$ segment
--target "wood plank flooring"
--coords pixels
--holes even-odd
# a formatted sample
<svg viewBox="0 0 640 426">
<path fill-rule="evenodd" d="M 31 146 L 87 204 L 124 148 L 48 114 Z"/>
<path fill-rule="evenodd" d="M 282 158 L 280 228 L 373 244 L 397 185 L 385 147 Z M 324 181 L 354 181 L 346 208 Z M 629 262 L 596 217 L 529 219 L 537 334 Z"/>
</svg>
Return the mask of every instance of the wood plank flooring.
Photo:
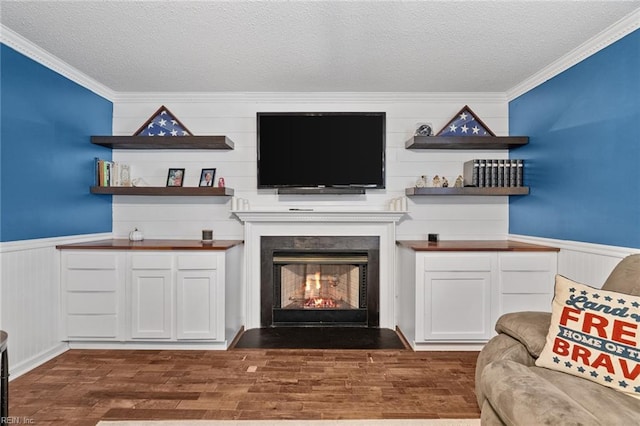
<svg viewBox="0 0 640 426">
<path fill-rule="evenodd" d="M 474 394 L 474 371 L 478 352 L 416 352 L 405 350 L 232 349 L 228 351 L 126 350 L 71 350 L 22 376 L 10 382 L 10 416 L 37 425 L 95 425 L 99 420 L 244 419 L 387 419 L 418 418 L 479 418 L 480 414 Z"/>
</svg>

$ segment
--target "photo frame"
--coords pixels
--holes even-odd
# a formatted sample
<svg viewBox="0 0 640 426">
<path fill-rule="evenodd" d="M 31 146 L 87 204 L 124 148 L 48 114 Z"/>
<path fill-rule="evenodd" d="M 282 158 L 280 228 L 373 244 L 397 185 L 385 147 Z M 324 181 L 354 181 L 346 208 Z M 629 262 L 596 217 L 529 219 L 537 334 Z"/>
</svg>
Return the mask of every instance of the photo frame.
<svg viewBox="0 0 640 426">
<path fill-rule="evenodd" d="M 183 186 L 185 170 L 184 168 L 170 168 L 168 172 L 167 182 L 166 187 L 181 187 Z"/>
<path fill-rule="evenodd" d="M 216 168 L 204 168 L 206 169 L 202 169 L 199 182 L 199 186 L 202 187 L 213 187 L 214 185 L 214 181 L 216 172 Z"/>
</svg>

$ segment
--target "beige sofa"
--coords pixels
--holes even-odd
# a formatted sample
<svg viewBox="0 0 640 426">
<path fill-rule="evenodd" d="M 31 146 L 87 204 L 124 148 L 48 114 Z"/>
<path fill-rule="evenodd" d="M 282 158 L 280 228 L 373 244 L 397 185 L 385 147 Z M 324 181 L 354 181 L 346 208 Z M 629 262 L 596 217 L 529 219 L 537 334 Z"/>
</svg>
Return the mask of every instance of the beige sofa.
<svg viewBox="0 0 640 426">
<path fill-rule="evenodd" d="M 496 324 L 497 336 L 490 340 L 481 352 L 478 359 L 475 379 L 478 404 L 481 408 L 482 425 L 640 425 L 640 400 L 594 382 L 561 372 L 535 366 L 535 361 L 543 349 L 552 314 L 539 312 L 517 312 L 503 315 Z M 629 256 L 621 261 L 612 272 L 601 289 L 640 296 L 640 254 Z"/>
</svg>

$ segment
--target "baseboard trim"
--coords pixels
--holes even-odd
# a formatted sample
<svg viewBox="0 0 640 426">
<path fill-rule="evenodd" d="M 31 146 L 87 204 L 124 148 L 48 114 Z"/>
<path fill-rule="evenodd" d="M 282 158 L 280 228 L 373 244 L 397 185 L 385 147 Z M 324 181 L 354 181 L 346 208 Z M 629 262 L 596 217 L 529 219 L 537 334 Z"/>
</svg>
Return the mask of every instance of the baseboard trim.
<svg viewBox="0 0 640 426">
<path fill-rule="evenodd" d="M 70 349 L 87 349 L 110 350 L 226 350 L 229 348 L 227 341 L 215 342 L 120 342 L 70 341 L 68 344 Z"/>
<path fill-rule="evenodd" d="M 69 346 L 63 342 L 54 347 L 37 355 L 12 366 L 10 364 L 9 373 L 9 381 L 13 380 L 56 357 L 69 350 Z"/>
<path fill-rule="evenodd" d="M 436 343 L 426 342 L 422 343 L 416 342 L 413 346 L 414 351 L 445 351 L 449 352 L 454 351 L 475 351 L 480 352 L 486 343 Z"/>
</svg>

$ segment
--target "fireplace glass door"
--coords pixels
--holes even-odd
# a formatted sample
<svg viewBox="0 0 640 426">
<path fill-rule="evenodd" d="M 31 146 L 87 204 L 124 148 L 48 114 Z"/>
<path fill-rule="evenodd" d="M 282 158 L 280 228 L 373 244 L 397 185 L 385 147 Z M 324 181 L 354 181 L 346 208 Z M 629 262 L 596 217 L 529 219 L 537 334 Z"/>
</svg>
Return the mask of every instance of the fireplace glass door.
<svg viewBox="0 0 640 426">
<path fill-rule="evenodd" d="M 274 324 L 301 324 L 305 325 L 350 324 L 366 324 L 367 318 L 366 306 L 367 298 L 367 253 L 275 253 L 273 258 L 274 272 L 274 303 L 273 312 Z"/>
</svg>

